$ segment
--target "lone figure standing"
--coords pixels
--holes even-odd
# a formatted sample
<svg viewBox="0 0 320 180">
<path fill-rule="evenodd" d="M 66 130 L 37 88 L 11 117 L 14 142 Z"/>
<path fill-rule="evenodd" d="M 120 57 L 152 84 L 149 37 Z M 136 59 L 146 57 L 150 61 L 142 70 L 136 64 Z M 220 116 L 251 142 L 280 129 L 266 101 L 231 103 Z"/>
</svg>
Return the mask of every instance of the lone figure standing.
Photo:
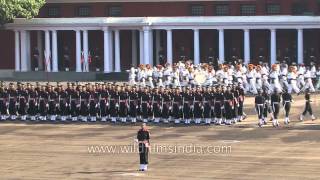
<svg viewBox="0 0 320 180">
<path fill-rule="evenodd" d="M 140 166 L 139 170 L 141 171 L 145 171 L 147 170 L 148 160 L 148 155 L 150 143 L 149 144 L 150 136 L 148 129 L 147 131 L 146 123 L 144 123 L 141 125 L 141 129 L 138 131 L 137 136 L 138 141 L 139 145 L 140 164 Z"/>
</svg>

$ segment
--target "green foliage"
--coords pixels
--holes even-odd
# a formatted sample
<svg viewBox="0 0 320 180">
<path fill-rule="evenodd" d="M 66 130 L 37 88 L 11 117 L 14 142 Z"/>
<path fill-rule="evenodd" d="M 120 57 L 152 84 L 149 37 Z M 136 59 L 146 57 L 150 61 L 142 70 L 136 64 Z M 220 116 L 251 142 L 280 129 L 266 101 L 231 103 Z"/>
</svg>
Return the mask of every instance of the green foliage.
<svg viewBox="0 0 320 180">
<path fill-rule="evenodd" d="M 0 24 L 4 24 L 8 22 L 10 22 L 15 18 L 17 17 L 26 18 L 30 19 L 37 15 L 38 15 L 40 8 L 45 4 L 45 0 L 0 0 Z"/>
</svg>

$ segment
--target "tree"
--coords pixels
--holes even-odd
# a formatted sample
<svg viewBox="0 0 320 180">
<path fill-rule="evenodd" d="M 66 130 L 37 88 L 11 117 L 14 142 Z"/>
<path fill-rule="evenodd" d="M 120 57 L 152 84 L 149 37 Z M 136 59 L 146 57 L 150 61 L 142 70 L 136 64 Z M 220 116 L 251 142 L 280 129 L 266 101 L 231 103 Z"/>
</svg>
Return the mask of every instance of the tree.
<svg viewBox="0 0 320 180">
<path fill-rule="evenodd" d="M 37 15 L 38 15 L 40 8 L 45 4 L 45 0 L 0 0 L 0 25 L 2 25 L 9 22 L 12 22 L 13 19 L 17 17 L 24 18 L 28 18 L 28 19 L 32 18 Z"/>
</svg>

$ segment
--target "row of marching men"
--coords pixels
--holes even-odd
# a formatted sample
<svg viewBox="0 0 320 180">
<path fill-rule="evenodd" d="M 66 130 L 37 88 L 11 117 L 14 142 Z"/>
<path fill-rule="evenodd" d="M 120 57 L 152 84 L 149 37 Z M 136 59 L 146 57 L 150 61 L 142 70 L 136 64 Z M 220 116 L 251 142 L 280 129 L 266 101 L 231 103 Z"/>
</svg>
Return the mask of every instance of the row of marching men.
<svg viewBox="0 0 320 180">
<path fill-rule="evenodd" d="M 191 121 L 197 124 L 204 123 L 209 124 L 213 123 L 218 124 L 231 124 L 244 119 L 246 115 L 243 111 L 244 95 L 243 89 L 238 86 L 231 86 L 225 87 L 221 86 L 201 88 L 200 87 L 179 89 L 165 88 L 154 88 L 134 86 L 121 86 L 109 83 L 88 84 L 84 85 L 69 84 L 65 87 L 61 85 L 54 86 L 48 85 L 16 84 L 11 83 L 8 87 L 3 85 L 0 88 L 0 108 L 1 120 L 12 119 L 10 120 L 21 119 L 19 120 L 44 121 L 49 120 L 54 121 L 58 120 L 63 121 L 98 121 L 125 122 L 129 121 L 134 122 L 139 121 L 160 123 L 159 122 L 169 123 L 169 122 L 190 124 Z"/>
<path fill-rule="evenodd" d="M 284 117 L 284 124 L 287 125 L 290 123 L 290 112 L 293 101 L 293 99 L 291 93 L 289 93 L 287 89 L 284 89 L 281 93 L 278 89 L 274 89 L 273 93 L 269 94 L 267 90 L 263 89 L 264 90 L 258 90 L 258 94 L 255 97 L 255 110 L 258 116 L 259 121 L 258 124 L 261 127 L 267 124 L 267 120 L 268 114 L 270 115 L 272 122 L 273 127 L 279 127 L 280 125 L 278 118 L 279 120 L 279 115 L 281 110 L 281 106 L 283 107 Z M 305 94 L 305 106 L 303 111 L 300 115 L 299 119 L 302 121 L 304 120 L 304 117 L 308 112 L 311 117 L 312 120 L 315 120 L 316 118 L 313 113 L 311 105 L 312 100 L 311 99 L 311 94 L 309 89 L 306 89 Z"/>
<path fill-rule="evenodd" d="M 223 84 L 227 85 L 232 84 L 240 84 L 244 89 L 246 93 L 257 94 L 260 89 L 267 88 L 271 94 L 275 88 L 282 92 L 282 87 L 288 88 L 289 93 L 297 93 L 304 92 L 307 88 L 312 92 L 320 89 L 320 68 L 317 69 L 313 62 L 310 66 L 293 64 L 289 66 L 287 63 L 279 63 L 273 64 L 270 69 L 269 64 L 264 64 L 262 63 L 257 65 L 249 64 L 219 64 L 218 68 L 214 69 L 212 65 L 206 64 L 193 65 L 192 63 L 187 61 L 188 62 L 180 62 L 172 65 L 168 64 L 164 67 L 160 65 L 153 67 L 149 65 L 140 65 L 138 69 L 132 67 L 129 71 L 129 83 L 133 85 L 138 84 L 142 86 L 158 87 L 172 85 L 173 87 L 194 86 L 200 85 L 203 86 L 211 86 L 217 84 Z"/>
</svg>

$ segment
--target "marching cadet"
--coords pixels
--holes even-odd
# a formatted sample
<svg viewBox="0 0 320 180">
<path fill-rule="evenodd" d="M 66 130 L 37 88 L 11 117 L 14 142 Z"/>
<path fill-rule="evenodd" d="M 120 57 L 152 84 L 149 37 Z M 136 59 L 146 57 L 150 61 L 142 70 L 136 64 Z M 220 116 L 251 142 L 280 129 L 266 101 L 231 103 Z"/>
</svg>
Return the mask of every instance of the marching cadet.
<svg viewBox="0 0 320 180">
<path fill-rule="evenodd" d="M 78 116 L 79 114 L 78 109 L 80 106 L 79 97 L 80 99 L 79 92 L 77 90 L 75 85 L 73 84 L 70 91 L 69 95 L 70 109 L 70 113 L 72 120 L 73 121 L 77 121 Z"/>
<path fill-rule="evenodd" d="M 168 89 L 166 88 L 162 94 L 161 111 L 162 116 L 162 120 L 164 123 L 168 123 L 169 122 L 171 107 L 171 100 L 172 98 Z"/>
<path fill-rule="evenodd" d="M 89 111 L 90 121 L 95 122 L 96 122 L 97 118 L 98 101 L 98 99 L 99 95 L 97 89 L 96 91 L 95 86 L 91 86 L 89 90 L 88 89 L 89 99 Z"/>
<path fill-rule="evenodd" d="M 198 88 L 197 86 L 194 96 L 193 104 L 192 106 L 194 118 L 196 124 L 200 124 L 201 122 L 202 117 L 203 119 L 203 107 L 202 103 L 203 97 L 202 93 L 199 86 Z"/>
<path fill-rule="evenodd" d="M 137 79 L 139 83 L 140 86 L 145 87 L 146 85 L 146 81 L 145 83 L 146 79 L 146 72 L 145 68 L 143 64 L 139 65 L 139 67 L 137 73 Z"/>
<path fill-rule="evenodd" d="M 173 67 L 173 69 L 171 74 L 171 78 L 173 81 L 172 85 L 173 87 L 174 88 L 180 88 L 181 86 L 180 81 L 180 77 L 179 70 L 175 64 Z"/>
<path fill-rule="evenodd" d="M 285 117 L 284 124 L 289 124 L 290 122 L 289 115 L 291 107 L 291 103 L 293 102 L 292 97 L 290 93 L 289 94 L 287 89 L 285 89 L 283 94 L 282 95 L 282 101 L 283 107 L 285 111 Z"/>
<path fill-rule="evenodd" d="M 224 96 L 225 97 L 224 106 L 224 110 L 225 114 L 226 122 L 225 124 L 227 125 L 231 125 L 231 122 L 233 118 L 233 101 L 234 97 L 230 89 L 230 86 L 227 86 Z"/>
<path fill-rule="evenodd" d="M 42 121 L 46 121 L 47 119 L 47 107 L 48 95 L 47 91 L 46 91 L 44 86 L 40 86 L 40 87 L 38 95 L 39 99 L 38 97 L 38 105 L 39 119 Z"/>
<path fill-rule="evenodd" d="M 38 93 L 35 89 L 33 85 L 31 85 L 31 86 L 28 90 L 28 109 L 27 111 L 31 121 L 35 121 L 36 119 L 38 104 L 37 103 Z"/>
<path fill-rule="evenodd" d="M 193 97 L 189 87 L 187 87 L 185 92 L 183 94 L 183 101 L 182 99 L 183 107 L 183 119 L 185 119 L 185 124 L 190 124 L 191 122 L 191 110 L 192 112 L 191 106 L 192 100 L 193 102 Z"/>
<path fill-rule="evenodd" d="M 280 79 L 280 83 L 282 87 L 287 88 L 288 88 L 287 76 L 288 74 L 288 68 L 287 64 L 283 63 L 282 63 L 280 67 L 280 75 L 279 73 L 280 77 L 279 75 Z"/>
<path fill-rule="evenodd" d="M 57 113 L 57 109 L 58 105 L 57 100 L 58 96 L 57 91 L 56 93 L 53 89 L 53 86 L 50 86 L 49 84 L 48 89 L 48 115 L 50 116 L 50 120 L 52 121 L 56 121 Z"/>
<path fill-rule="evenodd" d="M 119 106 L 118 102 L 119 94 L 118 86 L 116 86 L 112 85 L 112 87 L 109 91 L 110 95 L 109 106 L 109 110 L 111 121 L 111 122 L 116 123 L 117 118 L 118 114 L 118 110 Z"/>
<path fill-rule="evenodd" d="M 27 117 L 27 98 L 28 94 L 24 86 L 24 84 L 18 84 L 17 93 L 18 91 L 18 112 L 21 120 L 25 121 Z"/>
<path fill-rule="evenodd" d="M 172 97 L 172 112 L 175 124 L 179 124 L 181 119 L 182 119 L 182 96 L 180 92 L 179 88 L 176 88 L 174 93 Z"/>
<path fill-rule="evenodd" d="M 244 120 L 244 118 L 245 120 L 247 116 L 244 111 L 244 103 L 245 95 L 244 88 L 240 86 L 237 86 L 237 89 L 239 93 L 238 104 L 239 102 L 238 113 L 238 121 L 240 122 Z"/>
<path fill-rule="evenodd" d="M 57 90 L 59 107 L 58 112 L 61 121 L 65 121 L 67 120 L 68 110 L 67 110 L 69 105 L 68 102 L 69 98 L 68 100 L 68 94 L 66 90 L 65 91 L 62 85 L 59 85 L 59 86 Z"/>
<path fill-rule="evenodd" d="M 298 68 L 297 75 L 298 73 L 297 84 L 298 88 L 303 89 L 301 88 L 305 87 L 305 82 L 304 77 L 305 69 L 303 64 L 301 64 Z"/>
<path fill-rule="evenodd" d="M 154 118 L 154 122 L 157 123 L 161 122 L 160 121 L 161 115 L 160 104 L 161 106 L 162 96 L 160 92 L 159 94 L 159 90 L 158 88 L 154 88 L 152 95 L 152 105 L 151 103 L 152 109 L 152 117 Z"/>
<path fill-rule="evenodd" d="M 150 93 L 148 88 L 144 88 L 144 90 L 141 95 L 140 99 L 141 103 L 140 102 L 141 106 L 141 110 L 143 122 L 148 122 L 149 114 L 150 105 L 151 97 Z"/>
<path fill-rule="evenodd" d="M 121 120 L 121 122 L 126 122 L 126 120 L 128 116 L 128 93 L 125 88 L 126 87 L 121 87 L 119 94 L 119 117 Z"/>
<path fill-rule="evenodd" d="M 139 145 L 139 152 L 140 162 L 140 166 L 139 170 L 141 171 L 145 171 L 147 170 L 148 162 L 148 155 L 150 144 L 150 134 L 148 130 L 147 131 L 146 123 L 144 123 L 141 125 L 141 129 L 140 129 L 137 134 L 137 138 Z"/>
<path fill-rule="evenodd" d="M 268 112 L 270 114 L 271 118 L 272 121 L 274 119 L 273 116 L 271 105 L 270 95 L 268 90 L 265 88 L 264 88 L 262 93 L 262 97 L 263 96 L 265 100 L 264 103 L 263 118 L 263 122 L 266 126 L 267 122 L 267 120 L 266 120 L 268 116 Z"/>
<path fill-rule="evenodd" d="M 262 95 L 261 90 L 258 90 L 258 93 L 255 98 L 255 109 L 258 114 L 259 123 L 258 121 L 259 128 L 260 126 L 261 128 L 264 123 L 263 116 L 263 115 L 265 103 L 265 97 Z"/>
<path fill-rule="evenodd" d="M 137 69 L 134 68 L 136 67 L 131 67 L 129 71 L 128 70 L 129 74 L 129 84 L 133 86 L 134 85 L 136 85 L 136 75 Z"/>
<path fill-rule="evenodd" d="M 259 89 L 261 90 L 263 86 L 262 76 L 261 71 L 261 65 L 257 65 L 255 71 L 256 85 L 256 89 L 259 90 Z"/>
<path fill-rule="evenodd" d="M 214 95 L 214 113 L 216 125 L 221 125 L 222 123 L 222 117 L 223 119 L 222 113 L 223 115 L 224 102 L 225 98 L 223 93 L 221 87 L 217 87 L 217 90 L 215 94 Z"/>
<path fill-rule="evenodd" d="M 98 113 L 100 117 L 102 122 L 106 122 L 107 120 L 107 104 L 109 103 L 107 103 L 109 95 L 108 92 L 107 88 L 105 84 L 103 84 L 99 92 L 99 101 L 98 99 L 99 105 L 98 103 L 99 107 L 99 111 Z"/>
<path fill-rule="evenodd" d="M 316 118 L 313 114 L 312 108 L 311 105 L 311 95 L 309 89 L 306 89 L 305 94 L 305 107 L 303 112 L 300 116 L 300 121 L 303 121 L 304 120 L 304 116 L 308 113 L 311 115 L 312 121 L 316 119 Z"/>
<path fill-rule="evenodd" d="M 304 91 L 304 89 L 309 89 L 310 92 L 315 92 L 315 89 L 313 85 L 312 76 L 311 72 L 310 67 L 306 67 L 306 70 L 304 76 L 305 83 L 304 84 L 304 88 L 303 86 L 302 91 Z"/>
<path fill-rule="evenodd" d="M 290 93 L 294 92 L 298 94 L 300 91 L 298 87 L 297 86 L 297 76 L 296 71 L 294 67 L 295 66 L 290 66 L 289 68 L 289 72 L 287 76 L 288 84 L 288 93 L 292 94 Z"/>
<path fill-rule="evenodd" d="M 271 96 L 271 103 L 273 115 L 273 125 L 274 127 L 278 127 L 279 126 L 278 117 L 280 109 L 280 107 L 281 97 L 278 90 L 276 89 L 274 89 L 273 94 Z"/>
<path fill-rule="evenodd" d="M 272 71 L 269 76 L 271 82 L 270 84 L 270 88 L 271 92 L 270 92 L 271 94 L 274 90 L 278 90 L 276 91 L 281 92 L 282 90 L 279 80 L 278 66 L 277 64 L 273 64 L 272 67 Z"/>
<path fill-rule="evenodd" d="M 2 84 L 0 87 L 0 106 L 1 120 L 6 120 L 8 112 L 7 111 L 7 101 L 8 95 L 4 87 L 3 86 Z"/>
<path fill-rule="evenodd" d="M 239 121 L 239 120 L 238 116 L 239 118 L 238 112 L 239 104 L 238 100 L 239 100 L 240 93 L 236 87 L 237 86 L 232 86 L 231 93 L 233 93 L 233 98 L 234 96 L 233 101 L 233 123 L 235 123 Z"/>
<path fill-rule="evenodd" d="M 87 117 L 89 113 L 88 112 L 88 101 L 89 95 L 85 88 L 85 86 L 82 86 L 81 85 L 79 94 L 80 106 L 79 112 L 80 116 L 80 120 L 84 121 L 82 122 L 87 122 Z"/>
<path fill-rule="evenodd" d="M 210 125 L 211 123 L 212 115 L 211 111 L 211 107 L 213 96 L 212 98 L 211 90 L 210 88 L 206 88 L 204 91 L 203 98 L 203 118 L 205 119 L 205 123 L 206 125 Z"/>
<path fill-rule="evenodd" d="M 134 123 L 136 122 L 138 113 L 138 98 L 139 100 L 138 94 L 136 90 L 136 87 L 133 87 L 131 91 L 130 90 L 129 88 L 129 109 L 128 111 L 130 119 L 131 117 L 131 122 Z"/>
<path fill-rule="evenodd" d="M 251 93 L 253 94 L 257 94 L 256 81 L 256 77 L 254 76 L 256 76 L 254 68 L 254 65 L 253 64 L 249 64 L 248 67 L 248 71 L 246 75 L 247 79 L 247 83 L 248 82 L 246 87 L 247 87 L 246 91 Z"/>
<path fill-rule="evenodd" d="M 151 65 L 147 64 L 146 67 L 145 74 L 146 72 L 147 82 L 147 86 L 152 87 L 150 88 L 154 88 L 153 79 L 153 67 L 152 69 Z"/>
</svg>

